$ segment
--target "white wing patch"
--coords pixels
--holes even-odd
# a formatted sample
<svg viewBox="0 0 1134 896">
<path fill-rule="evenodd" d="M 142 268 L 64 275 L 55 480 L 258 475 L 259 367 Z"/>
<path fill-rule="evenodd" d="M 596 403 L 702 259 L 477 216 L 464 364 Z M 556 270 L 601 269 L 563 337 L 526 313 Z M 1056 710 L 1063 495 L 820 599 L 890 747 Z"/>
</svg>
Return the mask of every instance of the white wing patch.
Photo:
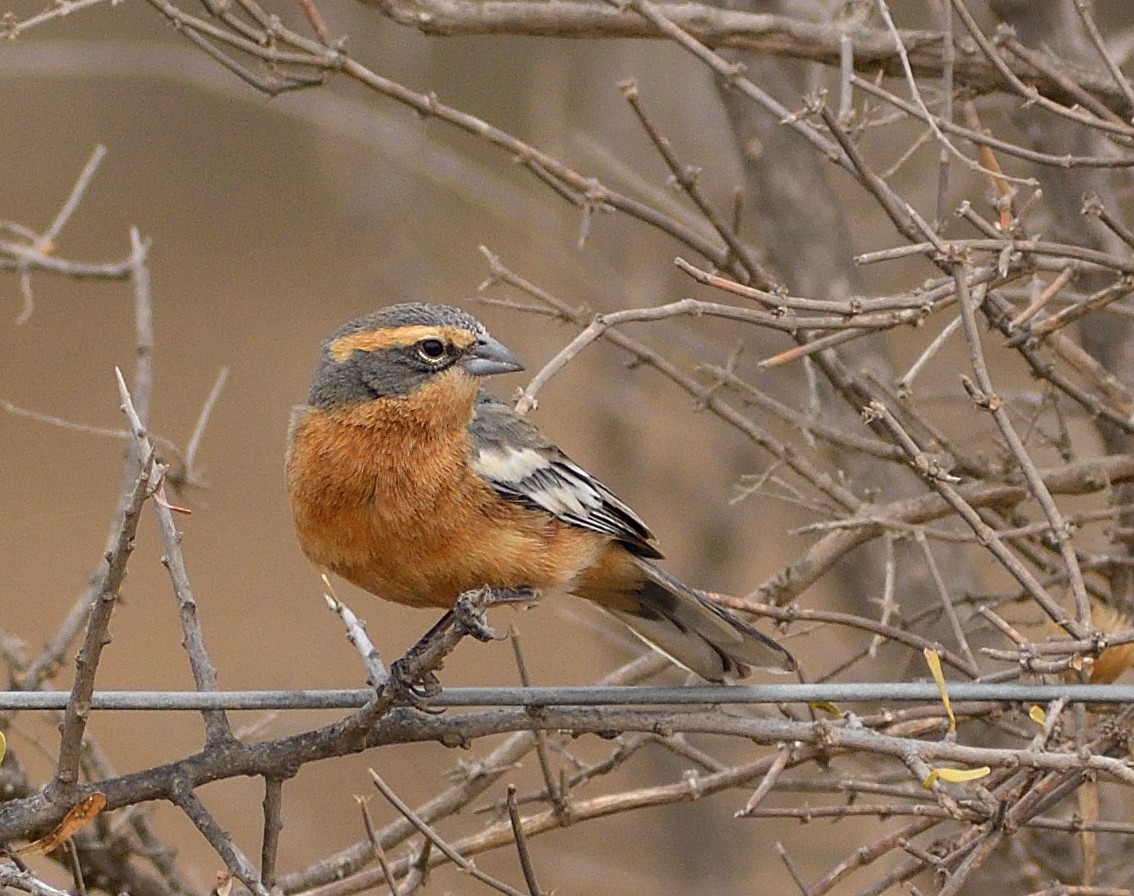
<svg viewBox="0 0 1134 896">
<path fill-rule="evenodd" d="M 637 515 L 604 486 L 560 452 L 528 421 L 517 415 L 511 407 L 482 392 L 478 397 L 470 430 L 469 462 L 474 472 L 504 498 L 530 508 L 543 510 L 565 522 L 608 535 L 621 542 L 636 555 L 649 558 L 661 557 L 650 531 Z"/>
<path fill-rule="evenodd" d="M 514 449 L 496 446 L 479 451 L 472 459 L 473 469 L 499 490 L 522 496 L 553 514 L 575 520 L 584 521 L 594 512 L 602 508 L 603 498 L 585 473 L 569 463 L 559 460 L 554 461 L 543 454 L 530 448 Z"/>
<path fill-rule="evenodd" d="M 548 459 L 540 453 L 529 448 L 511 449 L 500 447 L 494 447 L 479 450 L 472 461 L 473 469 L 481 476 L 489 480 L 504 483 L 519 483 L 537 470 L 548 465 Z"/>
</svg>

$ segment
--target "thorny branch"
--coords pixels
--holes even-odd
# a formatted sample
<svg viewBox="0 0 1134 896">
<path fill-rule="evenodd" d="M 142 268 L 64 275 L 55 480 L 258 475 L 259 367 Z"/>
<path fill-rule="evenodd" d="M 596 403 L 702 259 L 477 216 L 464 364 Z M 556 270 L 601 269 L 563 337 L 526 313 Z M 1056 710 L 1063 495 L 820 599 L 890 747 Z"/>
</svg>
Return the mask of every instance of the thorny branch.
<svg viewBox="0 0 1134 896">
<path fill-rule="evenodd" d="M 1134 390 L 1115 346 L 1082 340 L 1078 327 L 1130 324 L 1131 231 L 1106 177 L 1132 164 L 1134 88 L 1089 3 L 1058 4 L 1082 30 L 1080 56 L 1037 44 L 1016 4 L 993 2 L 1006 26 L 987 29 L 964 0 L 937 4 L 940 30 L 904 29 L 885 3 L 854 20 L 816 20 L 691 4 L 428 0 L 374 3 L 390 19 L 431 34 L 513 34 L 664 39 L 678 45 L 724 85 L 803 139 L 798 145 L 854 181 L 858 198 L 888 219 L 898 244 L 859 253 L 859 266 L 919 258 L 939 276 L 884 292 L 846 288 L 815 296 L 797 289 L 790 260 L 770 258 L 719 208 L 632 87 L 624 88 L 641 126 L 698 217 L 696 222 L 597 180 L 499 127 L 384 77 L 344 50 L 311 0 L 304 6 L 311 39 L 253 0 L 205 4 L 204 14 L 168 0 L 149 2 L 212 59 L 264 93 L 319 87 L 334 73 L 501 150 L 579 211 L 584 238 L 594 211 L 614 211 L 670 238 L 694 261 L 677 261 L 701 293 L 631 308 L 604 295 L 558 297 L 487 252 L 489 302 L 568 323 L 576 330 L 520 395 L 521 410 L 534 408 L 539 390 L 605 344 L 662 377 L 748 441 L 760 470 L 742 483 L 741 499 L 802 513 L 796 554 L 745 597 L 711 595 L 725 605 L 770 616 L 812 656 L 811 679 L 837 679 L 875 662 L 877 643 L 889 645 L 920 675 L 926 650 L 962 679 L 1000 681 L 1048 675 L 1109 682 L 1134 663 L 1127 597 L 1117 586 L 1130 563 L 1127 489 L 1134 480 Z M 861 878 L 860 894 L 935 874 L 943 893 L 959 892 L 1021 831 L 1075 837 L 1082 853 L 1080 892 L 1090 892 L 1106 846 L 1134 833 L 1118 799 L 1134 782 L 1128 743 L 1130 710 L 931 704 L 894 711 L 848 704 L 820 717 L 788 705 L 776 716 L 605 706 L 430 714 L 400 703 L 408 684 L 427 679 L 465 632 L 454 624 L 436 626 L 390 676 L 341 603 L 338 608 L 368 668 L 375 696 L 366 709 L 318 728 L 255 743 L 235 736 L 221 712 L 207 712 L 202 750 L 128 775 L 80 759 L 88 699 L 141 503 L 152 494 L 196 686 L 212 690 L 215 680 L 155 451 L 146 431 L 152 388 L 148 247 L 135 231 L 127 261 L 95 264 L 61 260 L 54 247 L 102 156 L 96 152 L 53 224 L 42 233 L 6 224 L 0 267 L 16 274 L 28 318 L 33 274 L 128 280 L 134 293 L 138 360 L 131 388 L 133 454 L 123 477 L 103 575 L 80 599 L 42 656 L 12 667 L 14 686 L 38 689 L 56 672 L 76 635 L 87 627 L 52 782 L 22 780 L 0 809 L 0 840 L 32 839 L 56 824 L 73 800 L 99 789 L 111 811 L 162 799 L 182 808 L 237 877 L 254 891 L 349 893 L 382 883 L 409 893 L 432 867 L 517 844 L 530 891 L 537 889 L 526 842 L 542 833 L 595 818 L 722 793 L 744 818 L 902 818 L 897 830 L 869 835 L 805 889 L 814 896 Z M 459 764 L 456 783 L 416 808 L 394 799 L 400 817 L 341 853 L 297 870 L 276 868 L 287 783 L 304 763 L 401 742 L 471 746 L 492 733 L 510 736 L 479 761 Z M 248 775 L 265 779 L 264 828 L 259 870 L 218 825 L 196 791 L 203 784 Z M 814 588 L 871 543 L 886 543 L 887 575 L 871 585 L 884 599 L 878 612 L 814 606 Z M 805 98 L 776 94 L 723 51 L 732 49 L 820 63 L 824 87 Z M 670 781 L 630 788 L 616 774 L 655 746 L 681 757 L 693 770 Z M 714 344 L 708 357 L 693 357 L 666 334 L 696 331 L 725 321 L 763 360 Z M 903 376 L 857 369 L 852 352 L 886 334 L 913 353 Z M 895 477 L 914 472 L 913 493 L 866 489 L 840 460 L 852 455 Z M 447 822 L 481 796 L 510 811 L 473 833 L 448 834 Z M 963 589 L 933 552 L 947 543 L 967 550 L 980 586 Z M 919 164 L 921 146 L 933 147 L 934 214 L 901 170 Z M 616 739 L 599 762 L 572 764 L 571 741 L 590 733 Z M 540 767 L 537 790 L 516 798 L 508 771 L 523 760 Z M 928 570 L 934 600 L 910 606 L 902 583 Z M 97 0 L 6 23 L 12 37 Z M 185 892 L 176 874 L 155 859 L 151 893 Z M 3 866 L 6 885 L 54 896 L 48 885 Z M 800 389 L 788 396 L 770 386 L 770 370 L 799 371 Z M 1060 146 L 1031 136 L 1053 122 L 1083 138 Z M 909 151 L 884 153 L 868 139 L 875 132 L 899 134 Z M 838 403 L 865 419 L 857 429 L 814 409 Z M 716 754 L 707 733 L 740 739 L 744 757 Z M 136 860 L 156 841 L 143 823 L 126 848 Z M 635 681 L 665 665 L 654 657 L 622 673 Z M 997 115 L 1006 101 L 1029 123 L 1012 128 Z M 820 796 L 822 805 L 770 801 L 772 794 Z M 197 431 L 183 457 L 190 469 L 201 438 Z M 799 862 L 784 848 L 780 854 L 798 882 Z M 839 94 L 838 114 L 826 105 L 825 89 Z M 1070 224 L 1055 207 L 1083 209 Z M 962 180 L 977 176 L 992 201 Z M 1108 449 L 1082 435 L 1094 427 Z"/>
</svg>

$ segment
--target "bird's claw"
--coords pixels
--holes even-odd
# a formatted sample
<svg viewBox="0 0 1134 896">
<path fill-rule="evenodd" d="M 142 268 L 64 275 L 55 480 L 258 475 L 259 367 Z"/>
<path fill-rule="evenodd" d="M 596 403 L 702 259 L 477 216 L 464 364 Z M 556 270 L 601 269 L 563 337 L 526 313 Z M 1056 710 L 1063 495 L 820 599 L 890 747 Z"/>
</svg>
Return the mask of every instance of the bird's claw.
<svg viewBox="0 0 1134 896">
<path fill-rule="evenodd" d="M 422 645 L 441 633 L 450 625 L 456 633 L 469 635 L 483 642 L 503 640 L 508 636 L 499 633 L 487 623 L 486 608 L 498 604 L 521 603 L 533 603 L 539 596 L 533 589 L 523 588 L 497 589 L 486 587 L 459 595 L 452 609 L 442 617 L 410 652 L 392 663 L 386 685 L 391 700 L 398 704 L 409 705 L 421 711 L 438 713 L 442 711 L 428 702 L 443 691 L 439 680 L 433 672 L 417 673 L 409 671 L 420 656 Z"/>
<path fill-rule="evenodd" d="M 394 661 L 391 665 L 387 687 L 394 703 L 407 704 L 420 711 L 431 713 L 440 714 L 444 709 L 429 705 L 429 699 L 441 693 L 442 689 L 439 679 L 432 671 L 423 674 L 411 675 L 407 669 L 407 656 Z"/>
<path fill-rule="evenodd" d="M 496 592 L 484 589 L 480 591 L 463 593 L 457 598 L 452 611 L 454 625 L 457 631 L 470 635 L 480 641 L 487 643 L 505 638 L 488 625 L 485 611 L 487 603 L 492 602 Z"/>
<path fill-rule="evenodd" d="M 487 586 L 478 590 L 464 593 L 458 596 L 452 611 L 454 624 L 458 631 L 471 636 L 483 642 L 506 640 L 507 636 L 497 632 L 488 625 L 486 618 L 486 609 L 491 606 L 506 604 L 532 604 L 538 600 L 538 592 L 530 588 L 492 588 Z"/>
</svg>

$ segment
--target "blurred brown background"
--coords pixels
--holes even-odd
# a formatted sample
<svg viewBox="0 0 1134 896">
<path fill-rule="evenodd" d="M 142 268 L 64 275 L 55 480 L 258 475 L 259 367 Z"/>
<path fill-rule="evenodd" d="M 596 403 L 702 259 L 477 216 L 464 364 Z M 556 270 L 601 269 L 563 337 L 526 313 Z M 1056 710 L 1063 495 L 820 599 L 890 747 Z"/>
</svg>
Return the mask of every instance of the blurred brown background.
<svg viewBox="0 0 1134 896">
<path fill-rule="evenodd" d="M 130 225 L 150 238 L 156 336 L 153 430 L 183 445 L 220 366 L 232 369 L 199 454 L 210 489 L 185 495 L 194 515 L 181 518 L 188 567 L 222 686 L 230 688 L 358 686 L 364 673 L 320 596 L 322 586 L 293 539 L 281 477 L 283 435 L 290 406 L 303 398 L 319 340 L 341 321 L 385 303 L 422 298 L 463 304 L 536 370 L 575 333 L 567 326 L 482 305 L 472 299 L 488 268 L 477 246 L 486 245 L 514 270 L 571 303 L 605 310 L 674 300 L 697 291 L 670 267 L 676 246 L 618 215 L 595 215 L 585 247 L 577 247 L 581 216 L 497 151 L 348 84 L 267 100 L 189 47 L 143 2 L 86 11 L 0 46 L 1 217 L 41 230 L 51 220 L 96 143 L 110 151 L 57 248 L 66 259 L 107 260 L 126 256 Z M 679 201 L 616 88 L 631 76 L 687 160 L 705 165 L 703 185 L 723 209 L 740 172 L 731 136 L 706 71 L 674 48 L 657 43 L 587 44 L 546 40 L 429 40 L 386 23 L 370 10 L 341 0 L 321 4 L 333 33 L 349 34 L 351 52 L 383 74 L 472 112 L 618 187 Z M 615 349 L 599 344 L 543 391 L 536 419 L 568 452 L 614 487 L 656 529 L 674 574 L 707 587 L 744 594 L 783 563 L 782 532 L 801 520 L 784 506 L 758 498 L 730 505 L 738 478 L 764 464 L 752 448 L 651 371 L 626 372 Z M 0 414 L 0 625 L 38 651 L 99 561 L 118 485 L 123 447 L 110 441 Z M 770 844 L 793 829 L 730 819 L 747 795 L 740 792 L 696 805 L 619 816 L 541 838 L 532 845 L 545 886 L 576 893 L 741 892 L 764 866 L 769 888 L 788 885 Z M 18 280 L 0 278 L 0 397 L 20 406 L 97 426 L 120 426 L 112 368 L 132 364 L 133 334 L 128 287 L 35 277 L 35 314 L 21 327 Z M 286 790 L 281 872 L 290 870 L 362 837 L 352 794 L 367 792 L 366 766 L 373 765 L 412 803 L 439 789 L 456 762 L 476 756 L 425 745 L 308 766 Z M 152 522 L 148 514 L 99 678 L 102 688 L 184 688 L 191 684 Z M 587 682 L 639 649 L 621 628 L 575 600 L 560 599 L 517 617 L 536 684 Z M 91 728 L 121 771 L 196 750 L 202 737 L 196 716 L 97 715 Z M 383 605 L 343 584 L 340 593 L 366 620 L 385 658 L 393 658 L 433 621 L 433 616 Z M 202 796 L 250 855 L 258 852 L 260 787 L 251 781 L 205 787 Z M 692 368 L 698 360 L 721 362 L 741 342 L 733 327 L 636 328 Z M 517 678 L 508 646 L 466 643 L 445 667 L 445 684 L 511 684 Z M 210 887 L 217 859 L 179 814 L 158 805 L 156 811 L 195 881 Z M 680 766 L 660 754 L 635 767 L 642 781 L 672 780 Z M 262 735 L 298 730 L 313 721 L 289 715 L 263 721 Z M 474 892 L 479 886 L 443 871 L 433 891 Z M 514 857 L 504 853 L 477 861 L 514 881 Z M 19 729 L 52 752 L 53 729 Z M 495 385 L 503 397 L 522 380 L 514 376 Z M 603 748 L 579 743 L 580 755 L 598 756 Z M 520 769 L 521 791 L 537 779 Z M 27 763 L 36 752 L 14 739 Z"/>
</svg>

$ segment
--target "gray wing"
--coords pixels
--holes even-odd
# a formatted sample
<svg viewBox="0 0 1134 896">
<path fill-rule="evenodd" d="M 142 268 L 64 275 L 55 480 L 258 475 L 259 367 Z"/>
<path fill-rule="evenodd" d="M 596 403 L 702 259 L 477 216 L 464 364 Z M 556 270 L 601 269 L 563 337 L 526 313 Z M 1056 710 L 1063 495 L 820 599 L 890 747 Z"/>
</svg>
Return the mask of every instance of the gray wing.
<svg viewBox="0 0 1134 896">
<path fill-rule="evenodd" d="M 470 429 L 470 462 L 474 471 L 504 498 L 534 509 L 542 509 L 569 523 L 611 536 L 637 555 L 648 558 L 660 558 L 653 535 L 642 520 L 606 487 L 574 463 L 545 437 L 536 426 L 516 413 L 513 408 L 482 391 L 477 400 Z"/>
</svg>

